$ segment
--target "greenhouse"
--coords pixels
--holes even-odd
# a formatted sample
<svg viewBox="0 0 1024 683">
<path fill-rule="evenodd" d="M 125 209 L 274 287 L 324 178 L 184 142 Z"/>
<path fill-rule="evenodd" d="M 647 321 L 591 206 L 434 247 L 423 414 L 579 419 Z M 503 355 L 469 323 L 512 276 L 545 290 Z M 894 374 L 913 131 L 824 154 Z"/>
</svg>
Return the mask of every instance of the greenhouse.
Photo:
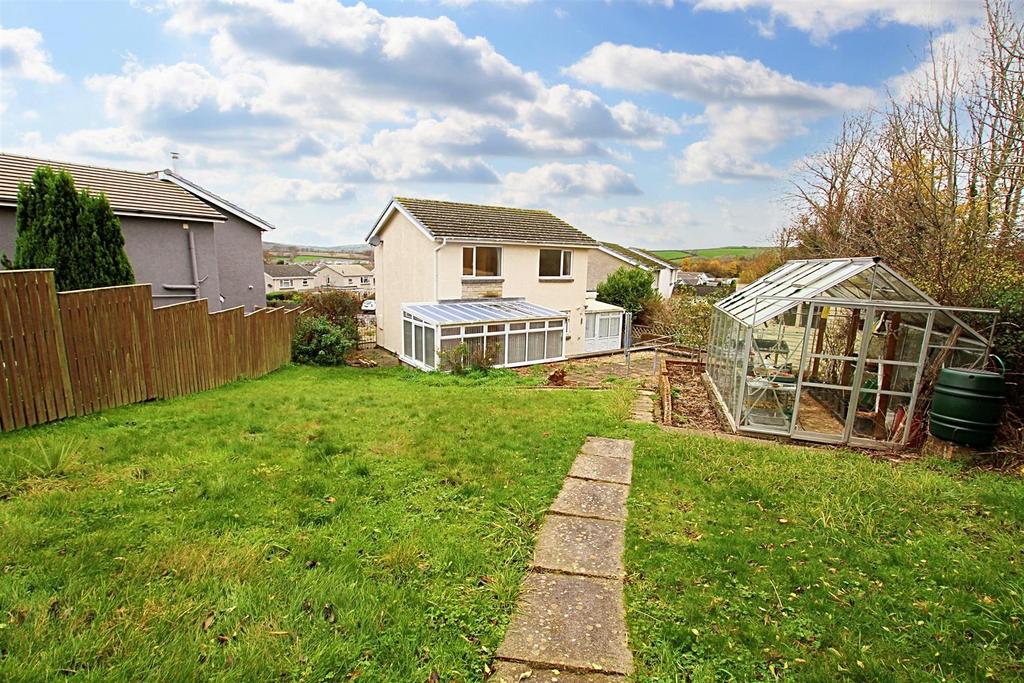
<svg viewBox="0 0 1024 683">
<path fill-rule="evenodd" d="M 897 446 L 916 441 L 924 432 L 923 420 L 917 412 L 919 395 L 942 366 L 979 368 L 987 362 L 996 311 L 984 309 L 951 308 L 937 303 L 876 257 L 791 261 L 715 304 L 709 340 L 707 370 L 715 396 L 734 430 L 788 436 L 812 441 L 870 446 Z"/>
</svg>

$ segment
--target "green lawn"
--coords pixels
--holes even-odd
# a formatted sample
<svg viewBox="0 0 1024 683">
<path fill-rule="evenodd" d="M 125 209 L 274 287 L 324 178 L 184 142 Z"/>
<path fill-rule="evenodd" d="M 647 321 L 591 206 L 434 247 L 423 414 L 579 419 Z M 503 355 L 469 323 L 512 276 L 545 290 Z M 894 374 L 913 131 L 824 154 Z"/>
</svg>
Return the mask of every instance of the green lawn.
<svg viewBox="0 0 1024 683">
<path fill-rule="evenodd" d="M 481 681 L 510 616 L 538 524 L 587 434 L 634 438 L 637 442 L 627 535 L 627 608 L 638 681 L 815 680 L 1012 680 L 1024 677 L 1024 481 L 935 463 L 894 465 L 859 454 L 674 434 L 624 421 L 632 398 L 629 390 L 537 391 L 525 385 L 540 380 L 500 373 L 488 379 L 460 379 L 399 370 L 286 368 L 267 377 L 184 398 L 130 407 L 0 437 L 0 680 L 267 680 L 429 681 Z"/>
<path fill-rule="evenodd" d="M 627 604 L 639 680 L 691 681 L 775 679 L 828 681 L 840 678 L 869 681 L 1022 680 L 1024 672 L 1024 481 L 999 475 L 962 472 L 945 463 L 894 465 L 859 454 L 734 442 L 634 428 L 637 445 L 627 533 Z"/>
<path fill-rule="evenodd" d="M 236 680 L 330 680 L 358 675 L 361 681 L 426 681 L 434 671 L 444 680 L 481 680 L 510 616 L 538 524 L 587 434 L 617 434 L 629 402 L 628 392 L 550 392 L 512 386 L 529 380 L 502 378 L 484 383 L 429 376 L 406 370 L 313 369 L 290 367 L 263 378 L 180 399 L 113 410 L 98 415 L 0 436 L 0 568 L 0 680 L 43 680 L 76 673 L 74 680 L 192 680 L 224 677 Z M 58 459 L 62 450 L 71 453 L 63 475 L 33 476 L 45 458 Z"/>
</svg>

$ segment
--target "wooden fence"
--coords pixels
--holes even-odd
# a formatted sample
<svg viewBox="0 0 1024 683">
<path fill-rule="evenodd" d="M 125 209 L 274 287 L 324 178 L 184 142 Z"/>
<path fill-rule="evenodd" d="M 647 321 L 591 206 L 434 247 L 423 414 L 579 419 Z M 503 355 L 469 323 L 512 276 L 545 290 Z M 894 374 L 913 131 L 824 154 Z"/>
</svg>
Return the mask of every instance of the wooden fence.
<svg viewBox="0 0 1024 683">
<path fill-rule="evenodd" d="M 151 399 L 174 397 L 208 389 L 242 378 L 260 377 L 288 362 L 297 310 L 264 309 L 245 315 L 241 307 L 210 314 L 205 299 L 154 309 L 149 284 L 56 293 L 52 270 L 0 271 L 0 429 L 5 431 Z"/>
</svg>

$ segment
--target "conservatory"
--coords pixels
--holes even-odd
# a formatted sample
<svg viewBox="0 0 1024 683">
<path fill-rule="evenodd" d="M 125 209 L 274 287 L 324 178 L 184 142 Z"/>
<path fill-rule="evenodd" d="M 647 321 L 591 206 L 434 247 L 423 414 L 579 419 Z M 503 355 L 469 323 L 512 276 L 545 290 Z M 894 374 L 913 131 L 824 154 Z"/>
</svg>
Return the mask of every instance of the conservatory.
<svg viewBox="0 0 1024 683">
<path fill-rule="evenodd" d="M 791 261 L 715 304 L 708 348 L 707 372 L 716 398 L 735 430 L 788 436 L 812 441 L 870 446 L 897 446 L 913 441 L 924 432 L 921 416 L 916 416 L 919 393 L 941 366 L 980 367 L 987 362 L 996 311 L 941 306 L 876 257 Z"/>
<path fill-rule="evenodd" d="M 531 303 L 523 299 L 496 298 L 492 299 L 458 300 L 403 305 L 403 339 L 401 360 L 422 370 L 433 370 L 441 366 L 442 355 L 464 344 L 469 357 L 482 354 L 493 360 L 493 367 L 513 367 L 564 359 L 564 346 L 568 314 Z"/>
</svg>

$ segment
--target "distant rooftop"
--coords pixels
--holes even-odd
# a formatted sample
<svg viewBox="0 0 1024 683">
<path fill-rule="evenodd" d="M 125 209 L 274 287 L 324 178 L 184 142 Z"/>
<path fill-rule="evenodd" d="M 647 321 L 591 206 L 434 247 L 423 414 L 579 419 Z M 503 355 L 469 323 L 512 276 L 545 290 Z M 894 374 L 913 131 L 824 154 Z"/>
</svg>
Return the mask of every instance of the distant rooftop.
<svg viewBox="0 0 1024 683">
<path fill-rule="evenodd" d="M 266 274 L 273 278 L 287 278 L 291 277 L 306 278 L 313 276 L 312 272 L 301 265 L 295 264 L 268 264 L 264 263 L 264 269 Z"/>
</svg>

